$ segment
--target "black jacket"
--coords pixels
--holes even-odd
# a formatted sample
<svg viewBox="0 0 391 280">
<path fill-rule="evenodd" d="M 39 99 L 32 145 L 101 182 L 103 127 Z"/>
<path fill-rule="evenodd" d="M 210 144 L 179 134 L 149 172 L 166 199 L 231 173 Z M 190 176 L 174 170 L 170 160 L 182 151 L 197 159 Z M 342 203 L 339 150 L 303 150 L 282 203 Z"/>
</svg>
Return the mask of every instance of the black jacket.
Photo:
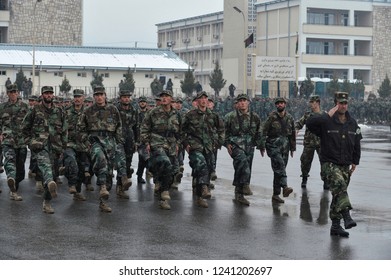
<svg viewBox="0 0 391 280">
<path fill-rule="evenodd" d="M 340 165 L 349 165 L 353 164 L 358 165 L 360 160 L 361 152 L 360 140 L 362 139 L 361 131 L 356 121 L 352 118 L 348 112 L 346 112 L 347 121 L 345 123 L 341 123 L 338 118 L 338 114 L 336 112 L 331 118 L 328 114 L 316 115 L 309 118 L 306 123 L 307 128 L 313 133 L 321 138 L 320 161 L 323 162 L 331 162 Z"/>
</svg>

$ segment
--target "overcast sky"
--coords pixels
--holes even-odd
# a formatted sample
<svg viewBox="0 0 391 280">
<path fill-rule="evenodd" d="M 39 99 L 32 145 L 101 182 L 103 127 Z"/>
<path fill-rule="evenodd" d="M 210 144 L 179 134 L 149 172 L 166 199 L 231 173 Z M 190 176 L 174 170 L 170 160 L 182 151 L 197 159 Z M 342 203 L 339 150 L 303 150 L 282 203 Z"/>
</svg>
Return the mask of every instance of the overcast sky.
<svg viewBox="0 0 391 280">
<path fill-rule="evenodd" d="M 84 19 L 83 26 L 83 44 L 86 46 L 105 46 L 134 47 L 136 41 L 138 47 L 157 48 L 157 29 L 156 24 L 211 13 L 223 11 L 223 4 L 224 0 L 109 0 L 83 0 Z"/>
</svg>

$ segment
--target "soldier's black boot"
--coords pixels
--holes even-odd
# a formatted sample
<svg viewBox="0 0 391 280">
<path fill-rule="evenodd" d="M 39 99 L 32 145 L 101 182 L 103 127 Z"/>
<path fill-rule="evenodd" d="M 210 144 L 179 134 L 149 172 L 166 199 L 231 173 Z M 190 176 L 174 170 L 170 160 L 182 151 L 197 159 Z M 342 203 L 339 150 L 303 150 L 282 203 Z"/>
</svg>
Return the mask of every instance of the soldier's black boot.
<svg viewBox="0 0 391 280">
<path fill-rule="evenodd" d="M 342 214 L 344 221 L 344 225 L 345 229 L 349 229 L 353 227 L 357 226 L 356 222 L 352 219 L 350 215 L 349 210 L 344 210 L 344 211 L 340 213 Z"/>
<path fill-rule="evenodd" d="M 340 221 L 339 219 L 336 219 L 332 220 L 332 225 L 330 231 L 330 235 L 332 236 L 349 237 L 349 233 L 343 229 L 340 225 Z"/>
<path fill-rule="evenodd" d="M 302 181 L 301 186 L 302 188 L 306 188 L 307 184 L 307 182 L 308 176 L 302 176 Z"/>
</svg>

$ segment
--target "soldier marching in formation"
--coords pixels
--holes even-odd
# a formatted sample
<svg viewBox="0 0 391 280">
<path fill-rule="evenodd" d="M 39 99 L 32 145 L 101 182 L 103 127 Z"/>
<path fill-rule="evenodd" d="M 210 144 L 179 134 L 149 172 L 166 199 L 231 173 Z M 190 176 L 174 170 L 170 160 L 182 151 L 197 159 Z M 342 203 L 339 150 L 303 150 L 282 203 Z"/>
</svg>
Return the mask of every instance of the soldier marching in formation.
<svg viewBox="0 0 391 280">
<path fill-rule="evenodd" d="M 113 104 L 109 104 L 104 87 L 97 86 L 93 90 L 93 98 L 86 96 L 83 90 L 77 89 L 73 90 L 73 100 L 55 98 L 52 86 L 41 87 L 41 96 L 29 96 L 29 106 L 20 99 L 17 85 L 11 84 L 7 86 L 8 101 L 0 104 L 0 138 L 5 171 L 11 200 L 20 201 L 19 184 L 25 177 L 24 166 L 29 146 L 30 154 L 29 177 L 35 177 L 37 190 L 43 193 L 42 211 L 49 214 L 55 213 L 50 201 L 57 196 L 59 170 L 63 169 L 68 183 L 68 191 L 76 201 L 85 201 L 86 197 L 82 193 L 83 182 L 89 191 L 93 191 L 92 177 L 96 176 L 95 182 L 99 191 L 99 209 L 107 213 L 113 211 L 107 203 L 113 183 L 113 177 L 117 176 L 116 191 L 117 197 L 129 199 L 127 191 L 131 185 L 133 153 L 138 152 L 137 184 L 145 184 L 152 175 L 160 209 L 170 210 L 170 191 L 179 187 L 184 170 L 184 155 L 188 153 L 196 205 L 207 209 L 215 177 L 217 152 L 224 145 L 233 161 L 234 202 L 247 206 L 251 204 L 245 197 L 253 194 L 250 184 L 255 147 L 263 158 L 265 151 L 271 160 L 271 166 L 274 173 L 272 203 L 284 203 L 280 195 L 287 197 L 294 191 L 287 183 L 286 168 L 289 156 L 296 150 L 296 138 L 298 131 L 307 125 L 303 143 L 304 147 L 301 162 L 302 189 L 306 187 L 315 150 L 320 156 L 322 180 L 326 189 L 330 188 L 333 198 L 330 208 L 331 227 L 330 234 L 345 237 L 349 235 L 339 224 L 343 217 L 346 229 L 356 226 L 349 212 L 352 208 L 347 193 L 350 176 L 359 162 L 361 137 L 357 123 L 347 111 L 347 93 L 337 93 L 335 100 L 337 106 L 327 113 L 321 113 L 319 96 L 310 96 L 309 103 L 311 111 L 298 115 L 303 110 L 289 110 L 293 115 L 287 112 L 287 101 L 281 97 L 271 100 L 250 99 L 246 94 L 239 94 L 236 98 L 229 96 L 226 101 L 214 98 L 204 91 L 199 91 L 193 99 L 174 98 L 172 91 L 163 89 L 155 98 L 156 103 L 142 96 L 132 105 L 131 92 L 122 89 Z M 348 150 L 343 162 L 326 143 L 332 141 Z M 346 132 L 352 141 L 347 142 L 325 132 L 326 127 L 334 127 L 342 133 Z M 292 99 L 292 106 L 304 104 Z M 272 102 L 277 110 L 270 113 Z M 352 102 L 357 113 L 358 105 Z M 319 139 L 327 139 L 325 143 Z"/>
</svg>

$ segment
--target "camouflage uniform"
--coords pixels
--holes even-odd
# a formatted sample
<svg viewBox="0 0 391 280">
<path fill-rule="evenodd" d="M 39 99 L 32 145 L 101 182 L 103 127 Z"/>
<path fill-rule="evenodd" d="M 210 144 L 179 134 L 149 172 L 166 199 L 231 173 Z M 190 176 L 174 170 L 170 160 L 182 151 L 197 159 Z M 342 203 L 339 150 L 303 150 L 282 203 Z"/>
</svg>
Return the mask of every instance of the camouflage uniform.
<svg viewBox="0 0 391 280">
<path fill-rule="evenodd" d="M 138 166 L 137 171 L 138 183 L 145 183 L 145 181 L 142 177 L 144 170 L 148 168 L 149 154 L 146 149 L 145 145 L 140 143 L 139 134 L 140 136 L 140 128 L 141 124 L 143 121 L 148 109 L 147 108 L 146 106 L 145 110 L 141 110 L 141 107 L 138 111 L 138 140 L 137 138 L 138 146 Z M 147 102 L 147 99 L 144 97 L 140 97 L 138 102 Z"/>
<path fill-rule="evenodd" d="M 288 161 L 290 151 L 292 152 L 296 150 L 296 137 L 293 117 L 286 111 L 284 116 L 280 117 L 277 111 L 273 111 L 264 123 L 263 132 L 263 136 L 267 140 L 265 145 L 267 153 L 271 160 L 271 166 L 274 174 L 273 185 L 273 196 L 277 196 L 280 195 L 282 187 L 285 196 L 289 195 L 286 190 L 292 191 L 287 186 L 287 179 L 286 168 Z"/>
<path fill-rule="evenodd" d="M 19 187 L 19 183 L 25 178 L 25 163 L 27 155 L 27 149 L 23 137 L 20 137 L 21 133 L 21 125 L 24 118 L 28 111 L 28 106 L 19 99 L 14 102 L 8 101 L 4 103 L 0 104 L 0 133 L 2 137 L 1 146 L 4 159 L 4 165 L 8 184 L 11 190 L 11 194 L 10 198 L 14 200 L 22 200 L 20 196 L 17 193 Z M 9 85 L 6 92 L 18 92 L 16 85 Z"/>
<path fill-rule="evenodd" d="M 168 200 L 170 200 L 169 193 L 169 189 L 174 181 L 174 176 L 176 172 L 177 160 L 177 152 L 178 148 L 181 143 L 180 133 L 181 125 L 181 119 L 176 109 L 175 110 L 172 106 L 168 112 L 164 110 L 163 105 L 160 105 L 149 111 L 145 116 L 140 129 L 140 144 L 150 148 L 150 157 L 149 161 L 150 165 L 150 169 L 153 174 L 156 186 L 157 182 L 160 186 L 155 193 L 160 199 L 159 205 L 163 209 L 169 210 Z M 165 95 L 173 97 L 171 91 L 163 91 L 160 96 Z"/>
<path fill-rule="evenodd" d="M 52 102 L 50 108 L 43 102 L 30 110 L 25 117 L 22 124 L 22 131 L 25 139 L 25 143 L 29 145 L 30 150 L 36 155 L 38 167 L 43 176 L 44 188 L 43 196 L 44 200 L 43 210 L 46 212 L 45 203 L 47 203 L 58 194 L 56 194 L 57 185 L 54 181 L 54 174 L 55 161 L 58 160 L 58 155 L 62 153 L 66 146 L 67 140 L 67 125 L 63 113 L 60 108 L 54 107 Z M 53 88 L 49 86 L 43 86 L 41 92 L 44 94 L 49 92 L 53 93 Z M 54 211 L 50 211 L 46 213 L 54 213 Z"/>
<path fill-rule="evenodd" d="M 109 196 L 108 191 L 112 188 L 112 183 L 116 146 L 124 143 L 122 132 L 122 124 L 120 114 L 117 108 L 113 105 L 107 103 L 102 106 L 98 106 L 96 102 L 93 105 L 85 109 L 79 120 L 79 127 L 81 134 L 82 140 L 86 145 L 90 145 L 90 154 L 93 167 L 93 171 L 97 178 L 96 183 L 100 190 L 100 209 L 105 212 L 111 212 L 111 209 L 107 207 L 103 200 L 107 200 Z M 105 89 L 102 87 L 96 87 L 94 90 L 94 95 L 105 95 Z M 121 177 L 126 178 L 126 171 L 124 167 L 117 170 L 117 171 Z"/>
<path fill-rule="evenodd" d="M 233 184 L 235 187 L 235 195 L 250 195 L 252 194 L 249 188 L 254 152 L 254 146 L 258 149 L 264 149 L 264 144 L 262 140 L 261 121 L 259 117 L 256 113 L 249 111 L 245 114 L 238 110 L 232 112 L 227 114 L 225 118 L 225 146 L 230 145 L 232 146 L 232 152 L 231 156 L 233 160 L 234 171 L 235 169 Z M 243 95 L 238 95 L 239 99 Z M 246 191 L 242 190 L 246 187 Z M 248 100 L 247 97 L 244 98 Z"/>
<path fill-rule="evenodd" d="M 68 180 L 69 192 L 74 195 L 74 200 L 85 200 L 84 196 L 80 195 L 82 183 L 86 180 L 86 177 L 90 177 L 89 170 L 88 150 L 86 145 L 81 140 L 80 134 L 78 130 L 78 122 L 85 108 L 83 104 L 80 109 L 76 109 L 75 105 L 72 105 L 66 109 L 65 114 L 68 126 L 68 141 L 67 146 L 64 152 L 64 156 L 65 176 Z M 84 91 L 76 89 L 74 92 L 74 96 L 84 96 Z"/>
<path fill-rule="evenodd" d="M 193 181 L 194 179 L 195 192 L 199 200 L 202 198 L 210 198 L 211 195 L 209 191 L 210 180 L 210 176 L 215 160 L 214 150 L 224 145 L 224 136 L 225 138 L 224 126 L 208 108 L 204 111 L 197 108 L 190 111 L 184 116 L 182 131 L 183 131 L 183 139 L 184 147 L 189 146 L 189 162 L 192 169 Z M 202 97 L 204 94 L 207 98 L 206 92 L 202 92 L 197 95 L 197 99 Z"/>
<path fill-rule="evenodd" d="M 345 122 L 341 122 L 339 118 L 340 114 L 336 112 L 331 118 L 328 114 L 318 115 L 307 120 L 307 128 L 321 138 L 321 151 L 320 156 L 322 173 L 324 174 L 326 183 L 330 188 L 332 194 L 332 198 L 329 215 L 333 223 L 330 234 L 346 237 L 350 234 L 346 232 L 340 227 L 340 219 L 344 219 L 346 230 L 357 225 L 351 218 L 349 212 L 352 207 L 347 191 L 350 182 L 351 172 L 349 169 L 350 165 L 355 166 L 359 164 L 361 153 L 361 147 L 360 143 L 362 136 L 360 128 L 355 120 L 351 116 L 347 110 L 345 113 Z M 347 98 L 348 94 L 343 92 L 336 92 L 336 101 L 340 103 L 347 102 Z"/>
</svg>

